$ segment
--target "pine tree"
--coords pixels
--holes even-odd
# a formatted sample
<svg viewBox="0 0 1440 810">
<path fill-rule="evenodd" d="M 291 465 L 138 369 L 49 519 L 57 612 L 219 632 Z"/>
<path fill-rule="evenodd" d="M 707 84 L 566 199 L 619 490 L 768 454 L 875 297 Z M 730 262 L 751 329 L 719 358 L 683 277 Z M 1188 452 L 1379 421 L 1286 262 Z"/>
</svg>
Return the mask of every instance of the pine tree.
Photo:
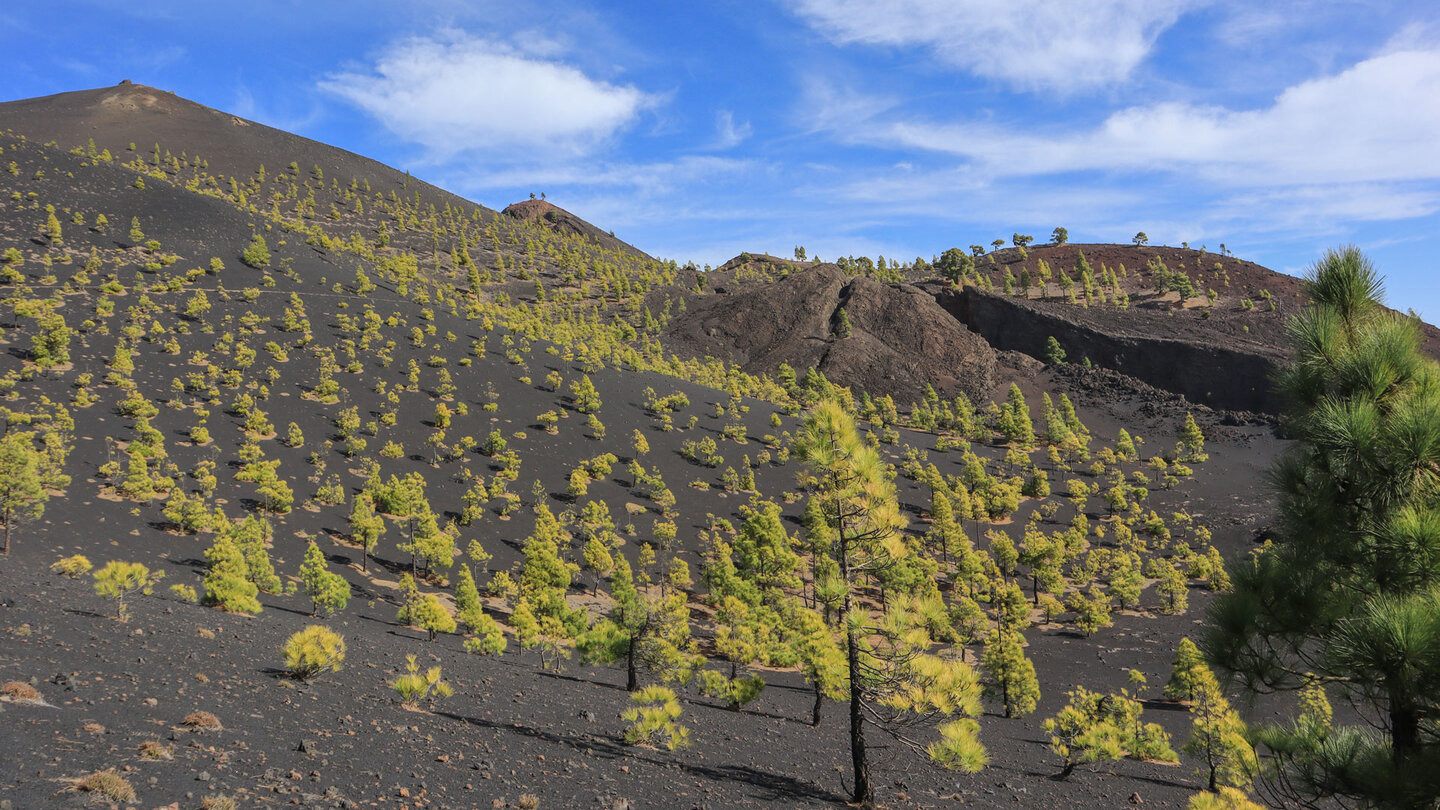
<svg viewBox="0 0 1440 810">
<path fill-rule="evenodd" d="M 1440 492 L 1435 485 L 1435 447 L 1440 446 L 1440 369 L 1421 349 L 1417 321 L 1381 307 L 1382 282 L 1358 248 L 1329 251 L 1310 271 L 1305 285 L 1311 304 L 1290 326 L 1296 356 L 1279 374 L 1277 386 L 1290 404 L 1285 416 L 1286 432 L 1298 441 L 1273 471 L 1281 518 L 1268 549 L 1231 568 L 1234 589 L 1213 605 L 1214 626 L 1204 645 L 1213 663 L 1240 675 L 1247 690 L 1299 689 L 1316 680 L 1345 683 L 1365 720 L 1332 729 L 1328 743 L 1294 757 L 1279 781 L 1296 804 L 1337 793 L 1346 804 L 1408 808 L 1432 806 L 1440 797 L 1436 765 L 1440 760 L 1440 738 L 1433 725 L 1440 714 L 1440 508 Z"/>
<path fill-rule="evenodd" d="M 947 560 L 952 552 L 958 549 L 961 541 L 965 539 L 963 530 L 956 521 L 951 500 L 943 487 L 932 486 L 931 507 L 931 525 L 927 535 L 927 544 Z"/>
<path fill-rule="evenodd" d="M 33 335 L 31 356 L 39 370 L 47 370 L 70 362 L 69 351 L 71 332 L 63 315 L 48 307 L 37 316 L 37 333 Z"/>
<path fill-rule="evenodd" d="M 1158 724 L 1141 722 L 1143 711 L 1141 703 L 1124 690 L 1117 694 L 1100 694 L 1078 687 L 1068 693 L 1069 702 L 1056 716 L 1045 721 L 1044 727 L 1051 735 L 1051 749 L 1062 758 L 1063 769 L 1058 778 L 1065 779 L 1078 765 L 1118 760 L 1126 756 L 1172 762 L 1178 759 L 1170 744 L 1169 736 Z"/>
<path fill-rule="evenodd" d="M 1006 718 L 1021 717 L 1034 711 L 1040 696 L 1039 683 L 1033 663 L 1025 655 L 1023 649 L 1023 638 L 1017 631 L 995 630 L 990 635 L 981 658 L 981 665 L 984 672 L 985 694 L 1000 703 Z"/>
<path fill-rule="evenodd" d="M 1066 599 L 1066 606 L 1076 614 L 1075 623 L 1078 630 L 1087 637 L 1099 630 L 1113 625 L 1110 597 L 1097 586 L 1092 585 L 1087 592 L 1075 591 Z"/>
<path fill-rule="evenodd" d="M 254 268 L 264 268 L 269 266 L 271 262 L 271 256 L 264 236 L 258 233 L 253 235 L 250 242 L 240 256 L 242 263 Z"/>
<path fill-rule="evenodd" d="M 1201 761 L 1200 773 L 1207 781 L 1207 788 L 1214 793 L 1221 785 L 1244 790 L 1248 788 L 1259 767 L 1255 753 L 1245 736 L 1246 726 L 1230 706 L 1212 672 L 1202 665 L 1197 671 L 1196 685 L 1190 710 L 1192 717 L 1192 735 L 1183 750 Z"/>
<path fill-rule="evenodd" d="M 1195 421 L 1192 413 L 1188 412 L 1178 437 L 1177 455 L 1180 461 L 1187 462 L 1204 462 L 1209 456 L 1204 452 L 1205 440 L 1203 433 Z"/>
<path fill-rule="evenodd" d="M 1122 460 L 1129 461 L 1135 461 L 1138 457 L 1138 452 L 1133 439 L 1126 429 L 1121 428 L 1118 433 L 1114 450 L 1117 456 Z"/>
<path fill-rule="evenodd" d="M 243 553 L 229 531 L 221 531 L 216 537 L 211 547 L 205 553 L 208 569 L 204 581 L 205 601 L 229 613 L 258 613 L 263 608 L 257 599 L 258 587 L 248 579 L 249 572 Z"/>
<path fill-rule="evenodd" d="M 1005 440 L 1027 447 L 1034 444 L 1035 435 L 1029 409 L 1024 396 L 1017 384 L 1012 383 L 1008 392 L 1006 404 L 1001 407 L 997 428 Z"/>
<path fill-rule="evenodd" d="M 61 224 L 52 209 L 48 214 L 46 223 L 43 229 L 44 234 L 52 243 L 59 244 L 63 242 L 62 238 L 63 234 Z"/>
<path fill-rule="evenodd" d="M 319 614 L 329 615 L 343 609 L 348 601 L 350 590 L 350 586 L 343 576 L 329 571 L 324 555 L 317 544 L 312 540 L 308 545 L 299 573 L 304 590 L 312 600 L 312 616 Z"/>
<path fill-rule="evenodd" d="M 472 574 L 468 566 L 462 564 L 459 568 L 455 594 L 456 618 L 474 633 L 481 623 L 484 613 L 477 588 Z"/>
<path fill-rule="evenodd" d="M 601 406 L 601 401 L 597 390 L 588 375 L 582 375 L 581 379 L 572 383 L 570 390 L 574 405 L 577 411 L 584 414 L 594 414 Z"/>
<path fill-rule="evenodd" d="M 1164 690 L 1165 697 L 1170 700 L 1182 702 L 1190 702 L 1194 700 L 1200 677 L 1199 673 L 1206 668 L 1203 656 L 1198 646 L 1188 638 L 1182 638 L 1178 645 L 1176 655 L 1172 667 L 1172 674 Z"/>
<path fill-rule="evenodd" d="M 1174 563 L 1160 559 L 1156 561 L 1159 567 L 1156 594 L 1161 600 L 1161 612 L 1167 614 L 1177 614 L 1184 613 L 1188 606 L 1188 581 Z"/>
<path fill-rule="evenodd" d="M 48 497 L 43 487 L 39 469 L 41 457 L 33 445 L 33 433 L 13 430 L 0 438 L 0 522 L 4 529 L 2 554 L 9 554 L 12 530 L 17 526 L 37 519 L 43 514 Z"/>
<path fill-rule="evenodd" d="M 974 771 L 983 767 L 986 755 L 975 736 L 978 726 L 970 718 L 979 712 L 979 684 L 969 665 L 929 654 L 926 627 L 945 620 L 938 599 L 927 601 L 899 595 L 889 601 L 888 610 L 878 617 L 857 604 L 867 579 L 880 576 L 912 552 L 902 532 L 907 521 L 900 513 L 894 489 L 875 448 L 861 439 L 848 412 L 837 401 L 822 401 L 804 422 L 795 444 L 795 454 L 806 462 L 817 484 L 811 498 L 819 502 L 818 516 L 829 528 L 825 558 L 833 567 L 838 596 L 838 626 L 843 636 L 849 696 L 850 743 L 853 779 L 852 799 L 859 804 L 873 802 L 874 790 L 869 771 L 866 725 L 878 725 L 882 730 L 913 715 L 959 716 L 938 727 L 942 738 L 925 749 L 933 760 L 948 767 Z M 895 740 L 909 741 L 909 737 L 891 734 Z"/>
<path fill-rule="evenodd" d="M 594 593 L 598 594 L 600 580 L 608 576 L 615 566 L 614 559 L 605 543 L 597 536 L 592 535 L 585 543 L 582 554 L 583 566 L 591 572 L 595 580 L 594 587 Z"/>
<path fill-rule="evenodd" d="M 247 571 L 245 576 L 262 592 L 274 594 L 281 593 L 282 583 L 275 571 L 267 547 L 272 531 L 268 521 L 249 515 L 244 519 L 231 525 L 224 531 L 232 536 L 245 561 Z"/>
<path fill-rule="evenodd" d="M 636 585 L 629 562 L 623 555 L 616 555 L 614 571 L 610 578 L 613 603 L 609 616 L 585 631 L 575 643 L 585 661 L 606 664 L 624 660 L 627 673 L 627 692 L 640 690 L 639 675 L 642 670 L 655 673 L 664 681 L 687 681 L 698 664 L 690 636 L 689 612 L 683 592 L 676 589 L 664 589 L 658 594 L 648 593 Z"/>
<path fill-rule="evenodd" d="M 425 594 L 419 593 L 412 580 L 407 584 L 402 578 L 402 591 L 406 594 L 405 603 L 401 610 L 398 620 L 418 629 L 424 630 L 431 642 L 435 641 L 439 633 L 452 633 L 456 631 L 457 625 L 454 617 L 448 608 L 441 602 L 436 594 Z"/>
<path fill-rule="evenodd" d="M 148 595 L 156 582 L 164 576 L 164 571 L 151 572 L 144 564 L 136 562 L 111 561 L 93 574 L 95 591 L 98 596 L 112 600 L 116 603 L 116 619 L 124 623 L 128 618 L 125 600 L 131 593 L 140 592 Z"/>
<path fill-rule="evenodd" d="M 368 572 L 368 559 L 378 543 L 385 530 L 384 518 L 375 512 L 373 499 L 369 492 L 362 491 L 352 500 L 352 508 L 348 518 L 349 530 L 352 539 L 362 547 L 362 570 Z"/>
</svg>

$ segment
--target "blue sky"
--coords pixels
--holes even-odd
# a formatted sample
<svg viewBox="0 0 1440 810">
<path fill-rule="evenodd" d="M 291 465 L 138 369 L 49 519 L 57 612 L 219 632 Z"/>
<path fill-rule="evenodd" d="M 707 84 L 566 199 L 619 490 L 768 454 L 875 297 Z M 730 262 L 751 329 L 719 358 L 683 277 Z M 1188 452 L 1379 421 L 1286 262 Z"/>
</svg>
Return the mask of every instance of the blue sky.
<svg viewBox="0 0 1440 810">
<path fill-rule="evenodd" d="M 699 3 L 259 0 L 243 4 L 180 0 L 87 1 L 11 0 L 0 7 L 0 98 L 23 98 L 132 80 L 374 157 L 496 209 L 535 192 L 658 256 L 714 264 L 745 250 L 788 254 L 797 244 L 826 259 L 843 254 L 910 258 L 1026 232 L 1043 241 L 1057 225 L 1067 227 L 1072 241 L 1127 241 L 1141 229 L 1156 243 L 1220 246 L 1282 271 L 1299 272 L 1327 247 L 1352 241 L 1366 250 L 1389 278 L 1389 303 L 1440 321 L 1440 284 L 1432 280 L 1440 233 L 1440 13 L 1433 3 L 1144 0 L 709 0 Z"/>
</svg>

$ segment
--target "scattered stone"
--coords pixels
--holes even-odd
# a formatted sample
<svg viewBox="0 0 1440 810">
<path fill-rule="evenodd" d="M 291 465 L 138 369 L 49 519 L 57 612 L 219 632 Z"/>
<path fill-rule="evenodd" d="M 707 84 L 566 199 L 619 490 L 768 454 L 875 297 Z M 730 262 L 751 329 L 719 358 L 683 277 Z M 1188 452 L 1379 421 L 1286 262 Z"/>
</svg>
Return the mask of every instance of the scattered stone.
<svg viewBox="0 0 1440 810">
<path fill-rule="evenodd" d="M 1140 805 L 1144 803 L 1142 798 L 1138 792 L 1132 792 L 1129 798 L 1129 802 L 1134 805 Z"/>
<path fill-rule="evenodd" d="M 207 771 L 201 771 L 196 777 L 196 781 L 205 782 L 209 782 L 212 778 L 210 773 Z"/>
</svg>

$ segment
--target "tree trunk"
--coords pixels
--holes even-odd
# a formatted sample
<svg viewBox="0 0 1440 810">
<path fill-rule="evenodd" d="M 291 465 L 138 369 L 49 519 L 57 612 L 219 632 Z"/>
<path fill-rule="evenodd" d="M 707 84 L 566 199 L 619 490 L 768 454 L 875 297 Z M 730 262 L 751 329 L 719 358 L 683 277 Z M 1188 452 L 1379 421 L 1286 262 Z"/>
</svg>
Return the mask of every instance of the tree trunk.
<svg viewBox="0 0 1440 810">
<path fill-rule="evenodd" d="M 627 654 L 627 684 L 626 688 L 627 692 L 634 692 L 638 690 L 638 675 L 635 651 L 635 647 L 638 642 L 638 640 L 632 638 Z"/>
<path fill-rule="evenodd" d="M 849 710 L 850 722 L 850 737 L 854 783 L 852 797 L 854 803 L 867 806 L 873 802 L 873 790 L 869 778 L 867 754 L 863 723 L 862 691 L 856 682 L 859 671 L 859 651 L 857 641 L 852 632 L 847 631 L 847 664 L 851 676 Z"/>
<path fill-rule="evenodd" d="M 3 519 L 4 527 L 4 542 L 3 549 L 0 549 L 0 553 L 8 556 L 10 548 L 10 538 L 12 523 L 10 519 L 9 509 L 7 507 L 0 519 Z"/>
<path fill-rule="evenodd" d="M 812 707 L 811 726 L 816 728 L 820 725 L 822 718 L 822 710 L 823 694 L 818 678 L 814 683 L 814 702 Z"/>
<path fill-rule="evenodd" d="M 1420 749 L 1419 734 L 1419 714 L 1412 706 L 1392 701 L 1390 712 L 1392 751 L 1392 760 L 1397 769 L 1404 767 L 1406 761 Z"/>
</svg>

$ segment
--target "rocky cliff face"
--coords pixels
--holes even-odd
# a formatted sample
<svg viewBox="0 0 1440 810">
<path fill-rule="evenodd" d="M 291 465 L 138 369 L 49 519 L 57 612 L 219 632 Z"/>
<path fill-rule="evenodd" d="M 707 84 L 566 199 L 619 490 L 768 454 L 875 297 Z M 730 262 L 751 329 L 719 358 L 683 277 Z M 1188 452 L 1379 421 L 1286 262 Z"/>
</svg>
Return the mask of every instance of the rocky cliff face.
<svg viewBox="0 0 1440 810">
<path fill-rule="evenodd" d="M 836 266 L 822 263 L 770 283 L 736 287 L 735 291 L 693 299 L 688 312 L 672 321 L 663 338 L 673 350 L 694 355 L 724 358 L 751 372 L 774 373 L 783 362 L 800 371 L 816 366 L 831 380 L 874 395 L 890 394 L 902 403 L 915 400 L 929 383 L 944 394 L 964 392 L 975 398 L 989 399 L 995 382 L 996 354 L 981 336 L 970 331 L 937 304 L 933 296 L 915 286 L 848 277 Z"/>
<path fill-rule="evenodd" d="M 1043 359 L 1048 338 L 1055 337 L 1073 363 L 1088 358 L 1093 364 L 1126 374 L 1157 388 L 1177 393 L 1196 403 L 1218 409 L 1277 413 L 1281 403 L 1270 387 L 1270 376 L 1287 355 L 1282 349 L 1259 342 L 1207 340 L 1204 335 L 1181 332 L 1161 313 L 1112 310 L 1091 314 L 1072 305 L 1023 300 L 989 293 L 968 287 L 963 290 L 935 289 L 937 303 L 996 350 L 1020 352 Z"/>
<path fill-rule="evenodd" d="M 1219 331 L 1203 320 L 1152 308 L 1081 307 L 1057 301 L 1041 301 L 989 293 L 970 286 L 960 291 L 944 283 L 891 284 L 849 276 L 832 264 L 783 268 L 787 274 L 773 281 L 743 280 L 719 272 L 711 294 L 687 298 L 688 311 L 672 320 L 663 337 L 669 349 L 685 355 L 725 358 L 752 372 L 774 373 L 783 362 L 800 372 L 816 366 L 832 381 L 875 395 L 889 394 L 905 405 L 917 399 L 928 382 L 944 395 L 963 392 L 984 402 L 995 395 L 995 386 L 1034 375 L 1023 363 L 1001 362 L 1008 352 L 1044 359 L 1048 338 L 1055 337 L 1073 363 L 1089 362 L 1218 410 L 1278 413 L 1281 404 L 1269 385 L 1272 373 L 1287 357 L 1285 349 L 1271 341 Z"/>
</svg>

